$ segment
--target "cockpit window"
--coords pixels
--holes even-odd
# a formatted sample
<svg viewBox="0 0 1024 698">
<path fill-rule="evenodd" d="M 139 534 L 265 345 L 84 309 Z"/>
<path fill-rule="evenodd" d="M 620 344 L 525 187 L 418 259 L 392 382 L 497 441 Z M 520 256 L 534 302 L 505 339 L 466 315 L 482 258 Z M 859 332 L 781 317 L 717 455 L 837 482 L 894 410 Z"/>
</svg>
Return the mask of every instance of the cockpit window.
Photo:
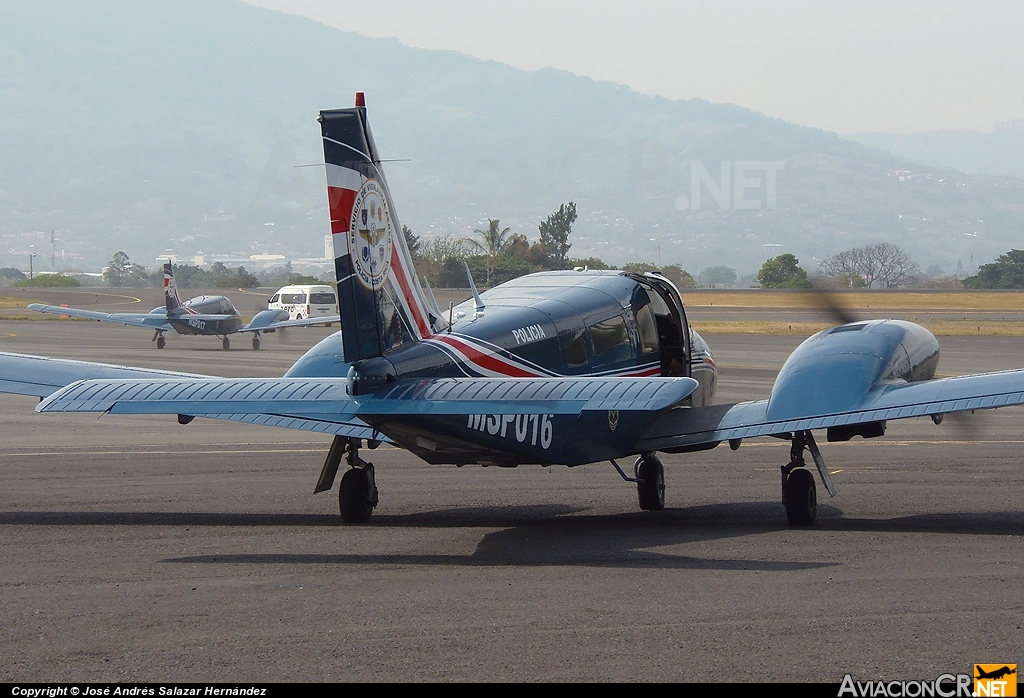
<svg viewBox="0 0 1024 698">
<path fill-rule="evenodd" d="M 658 332 L 654 317 L 651 308 L 651 304 L 646 304 L 636 312 L 636 317 L 640 338 L 641 353 L 645 355 L 652 353 L 658 349 Z"/>
<path fill-rule="evenodd" d="M 582 328 L 569 332 L 565 332 L 560 335 L 560 340 L 568 369 L 578 369 L 587 366 L 589 359 L 586 344 L 584 331 Z"/>
<path fill-rule="evenodd" d="M 589 326 L 589 329 L 597 361 L 601 363 L 612 363 L 628 359 L 631 353 L 629 337 L 623 316 L 617 315 Z"/>
</svg>

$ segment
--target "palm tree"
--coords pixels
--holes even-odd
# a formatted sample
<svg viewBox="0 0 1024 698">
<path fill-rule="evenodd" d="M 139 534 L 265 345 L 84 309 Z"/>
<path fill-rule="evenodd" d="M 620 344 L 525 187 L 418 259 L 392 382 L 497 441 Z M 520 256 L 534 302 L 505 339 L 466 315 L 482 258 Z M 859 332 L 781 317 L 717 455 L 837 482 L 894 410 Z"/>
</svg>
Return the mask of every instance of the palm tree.
<svg viewBox="0 0 1024 698">
<path fill-rule="evenodd" d="M 494 267 L 496 258 L 504 252 L 512 240 L 509 236 L 510 228 L 500 229 L 500 219 L 488 219 L 488 230 L 474 229 L 473 233 L 480 237 L 480 241 L 469 239 L 469 243 L 477 250 L 487 257 L 487 276 L 485 284 L 490 287 L 491 275 Z"/>
</svg>

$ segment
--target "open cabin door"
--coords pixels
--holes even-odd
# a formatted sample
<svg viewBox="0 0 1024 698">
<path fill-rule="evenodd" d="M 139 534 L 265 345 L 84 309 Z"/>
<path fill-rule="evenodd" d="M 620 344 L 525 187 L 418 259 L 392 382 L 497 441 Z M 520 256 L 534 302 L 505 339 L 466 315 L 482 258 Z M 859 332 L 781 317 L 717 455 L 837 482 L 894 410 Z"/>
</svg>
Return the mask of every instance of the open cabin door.
<svg viewBox="0 0 1024 698">
<path fill-rule="evenodd" d="M 659 275 L 649 274 L 627 274 L 646 289 L 651 300 L 651 306 L 657 326 L 661 361 L 661 375 L 667 377 L 690 377 L 690 367 L 691 349 L 690 334 L 684 308 L 678 291 L 668 279 Z"/>
</svg>

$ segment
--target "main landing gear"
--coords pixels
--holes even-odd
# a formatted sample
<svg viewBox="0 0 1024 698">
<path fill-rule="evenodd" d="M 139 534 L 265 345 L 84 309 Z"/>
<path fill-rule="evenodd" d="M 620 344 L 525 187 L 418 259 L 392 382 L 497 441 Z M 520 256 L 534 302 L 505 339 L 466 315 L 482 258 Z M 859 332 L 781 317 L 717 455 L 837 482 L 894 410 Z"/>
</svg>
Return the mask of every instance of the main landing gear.
<svg viewBox="0 0 1024 698">
<path fill-rule="evenodd" d="M 347 456 L 347 461 L 351 468 L 343 475 L 339 489 L 339 507 L 342 518 L 346 523 L 367 523 L 379 501 L 378 491 L 375 485 L 374 468 L 372 463 L 363 460 L 358 456 L 358 451 L 362 444 L 362 440 L 348 437 L 336 436 L 326 459 L 314 493 L 329 491 L 332 487 L 342 458 Z M 372 449 L 379 445 L 379 441 L 369 441 L 368 446 Z"/>
<path fill-rule="evenodd" d="M 834 497 L 836 492 L 829 473 L 811 432 L 807 430 L 793 433 L 791 437 L 792 443 L 789 463 L 781 467 L 782 481 L 782 499 L 789 523 L 795 526 L 808 526 L 814 523 L 817 513 L 817 498 L 815 481 L 811 472 L 805 468 L 806 464 L 803 454 L 805 449 L 810 452 L 820 476 L 830 495 Z"/>
<path fill-rule="evenodd" d="M 629 477 L 613 458 L 609 460 L 625 482 L 636 483 L 639 505 L 642 510 L 649 511 L 663 510 L 665 506 L 665 490 L 664 467 L 662 462 L 655 452 L 645 452 L 636 460 L 634 467 L 634 477 Z"/>
<path fill-rule="evenodd" d="M 157 349 L 164 349 L 166 345 L 166 341 L 163 335 L 163 331 L 157 330 L 154 335 L 153 339 L 156 343 Z"/>
<path fill-rule="evenodd" d="M 653 451 L 641 455 L 637 460 L 634 467 L 635 471 L 639 505 L 642 510 L 649 511 L 663 510 L 665 506 L 665 488 L 664 467 L 662 462 Z"/>
<path fill-rule="evenodd" d="M 252 348 L 255 350 L 259 350 L 261 345 L 259 332 L 255 332 L 253 336 L 252 343 Z"/>
<path fill-rule="evenodd" d="M 222 349 L 225 350 L 229 350 L 230 348 L 230 342 L 227 336 L 222 337 Z"/>
</svg>

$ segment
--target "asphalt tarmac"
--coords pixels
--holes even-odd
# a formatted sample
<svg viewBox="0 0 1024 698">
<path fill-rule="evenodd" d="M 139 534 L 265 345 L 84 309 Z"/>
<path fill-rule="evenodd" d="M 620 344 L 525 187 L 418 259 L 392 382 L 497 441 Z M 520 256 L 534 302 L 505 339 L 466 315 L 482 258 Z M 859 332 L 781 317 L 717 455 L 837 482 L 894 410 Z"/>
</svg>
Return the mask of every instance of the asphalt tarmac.
<svg viewBox="0 0 1024 698">
<path fill-rule="evenodd" d="M 787 460 L 787 444 L 769 440 L 745 441 L 741 448 L 667 457 L 668 510 L 656 513 L 638 512 L 635 491 L 607 465 L 512 469 L 430 466 L 393 447 L 363 454 L 376 463 L 381 502 L 368 526 L 345 526 L 337 514 L 336 493 L 311 494 L 330 439 L 318 435 L 200 420 L 183 427 L 170 418 L 34 414 L 34 398 L 0 395 L 0 681 L 786 681 L 935 679 L 940 673 L 969 673 L 976 662 L 1020 662 L 1024 657 L 1024 471 L 1021 467 L 1023 411 L 1015 407 L 934 425 L 928 420 L 893 422 L 885 438 L 821 445 L 840 492 L 832 501 L 819 486 L 820 520 L 810 529 L 789 528 L 779 498 L 779 466 Z M 157 351 L 144 331 L 93 322 L 0 322 L 0 350 L 236 376 L 277 376 L 331 328 L 296 329 L 266 338 L 262 350 L 221 350 L 215 338 L 172 336 L 166 350 Z M 766 397 L 779 366 L 799 340 L 789 337 L 709 336 L 720 370 L 720 402 Z M 944 375 L 1024 366 L 1020 338 L 942 338 Z"/>
</svg>

